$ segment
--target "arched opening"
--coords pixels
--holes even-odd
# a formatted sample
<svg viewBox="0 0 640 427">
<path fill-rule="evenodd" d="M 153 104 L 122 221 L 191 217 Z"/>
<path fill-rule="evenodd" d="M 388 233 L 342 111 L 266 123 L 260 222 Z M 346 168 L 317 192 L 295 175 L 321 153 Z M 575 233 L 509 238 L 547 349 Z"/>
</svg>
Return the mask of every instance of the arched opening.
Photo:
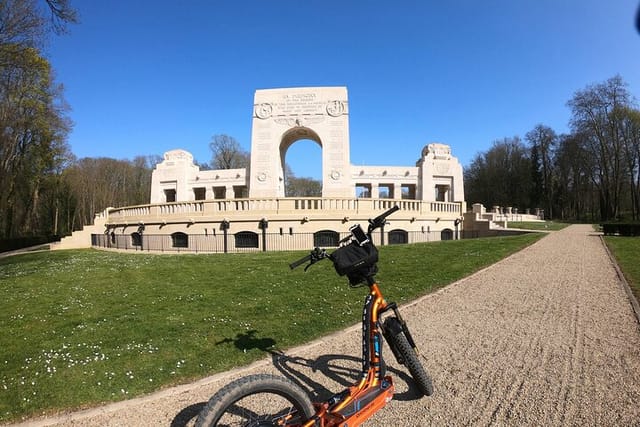
<svg viewBox="0 0 640 427">
<path fill-rule="evenodd" d="M 404 230 L 400 229 L 396 229 L 389 232 L 389 244 L 404 244 L 408 243 L 408 232 Z"/>
<path fill-rule="evenodd" d="M 280 146 L 280 180 L 283 186 L 282 191 L 285 197 L 320 197 L 322 193 L 322 143 L 317 133 L 307 127 L 295 127 L 286 132 L 283 136 Z"/>
<path fill-rule="evenodd" d="M 172 234 L 171 235 L 172 243 L 172 247 L 177 248 L 188 248 L 189 246 L 189 240 L 188 235 L 182 232 L 176 232 Z"/>
<path fill-rule="evenodd" d="M 243 231 L 235 234 L 235 248 L 259 248 L 259 243 L 258 234 L 250 231 Z"/>
<path fill-rule="evenodd" d="M 331 230 L 322 230 L 314 233 L 314 247 L 337 247 L 339 243 L 340 237 L 338 232 Z"/>
<path fill-rule="evenodd" d="M 448 229 L 443 229 L 441 232 L 441 240 L 453 240 L 453 232 L 452 230 L 447 228 Z"/>
</svg>

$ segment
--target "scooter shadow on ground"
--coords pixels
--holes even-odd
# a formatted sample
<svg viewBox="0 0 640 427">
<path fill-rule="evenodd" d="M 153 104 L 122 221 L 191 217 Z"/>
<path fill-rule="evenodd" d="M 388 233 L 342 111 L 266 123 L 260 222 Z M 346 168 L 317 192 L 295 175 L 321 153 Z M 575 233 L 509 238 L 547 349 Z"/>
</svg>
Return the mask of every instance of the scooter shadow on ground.
<svg viewBox="0 0 640 427">
<path fill-rule="evenodd" d="M 312 401 L 324 401 L 343 389 L 358 383 L 361 378 L 362 359 L 356 357 L 339 354 L 332 354 L 322 355 L 315 359 L 310 359 L 273 352 L 272 357 L 273 364 L 283 376 L 294 382 L 303 389 L 307 391 Z M 406 383 L 406 389 L 403 393 L 395 392 L 393 399 L 400 401 L 407 401 L 419 399 L 422 395 L 409 375 L 401 370 L 387 366 L 387 373 L 391 373 L 396 384 L 400 381 Z M 313 373 L 318 371 L 334 383 L 329 389 L 312 378 L 307 373 L 310 369 Z"/>
<path fill-rule="evenodd" d="M 195 419 L 205 406 L 207 402 L 201 402 L 187 406 L 183 409 L 175 416 L 170 425 L 170 427 L 186 427 L 189 422 Z"/>
<path fill-rule="evenodd" d="M 259 338 L 257 330 L 251 330 L 238 334 L 233 338 L 227 338 L 215 343 L 219 345 L 232 343 L 237 349 L 244 351 L 257 349 L 271 355 L 273 366 L 284 376 L 308 392 L 312 401 L 323 401 L 345 388 L 357 383 L 360 379 L 362 359 L 353 356 L 333 354 L 322 355 L 315 359 L 310 359 L 286 354 L 272 349 L 277 342 L 271 338 Z M 422 396 L 413 382 L 412 378 L 405 372 L 391 367 L 387 367 L 388 372 L 392 373 L 394 380 L 405 382 L 407 386 L 404 392 L 394 394 L 394 400 L 406 401 L 418 399 Z M 175 416 L 170 425 L 172 427 L 184 427 L 199 414 L 208 402 L 201 402 L 187 406 Z M 335 389 L 330 390 L 307 374 L 308 371 L 321 373 L 335 384 Z"/>
</svg>

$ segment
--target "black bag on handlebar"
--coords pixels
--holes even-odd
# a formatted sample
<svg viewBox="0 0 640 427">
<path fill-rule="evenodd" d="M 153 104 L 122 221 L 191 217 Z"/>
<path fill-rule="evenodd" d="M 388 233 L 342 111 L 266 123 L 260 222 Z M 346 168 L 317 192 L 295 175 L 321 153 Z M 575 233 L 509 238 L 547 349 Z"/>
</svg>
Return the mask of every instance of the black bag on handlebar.
<svg viewBox="0 0 640 427">
<path fill-rule="evenodd" d="M 341 276 L 347 275 L 351 284 L 355 285 L 366 280 L 366 278 L 373 275 L 377 272 L 378 250 L 373 244 L 367 243 L 362 246 L 352 243 L 339 248 L 329 256 L 333 262 L 336 272 Z"/>
</svg>

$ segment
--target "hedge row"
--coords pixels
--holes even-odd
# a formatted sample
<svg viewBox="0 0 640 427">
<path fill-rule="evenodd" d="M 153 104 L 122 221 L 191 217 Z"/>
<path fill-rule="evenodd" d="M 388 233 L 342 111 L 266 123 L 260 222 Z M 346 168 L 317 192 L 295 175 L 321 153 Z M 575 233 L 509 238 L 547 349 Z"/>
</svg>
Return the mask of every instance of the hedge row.
<svg viewBox="0 0 640 427">
<path fill-rule="evenodd" d="M 640 223 L 605 223 L 601 225 L 605 235 L 635 236 L 640 236 Z"/>
<path fill-rule="evenodd" d="M 0 252 L 5 252 L 25 248 L 49 243 L 55 241 L 60 240 L 60 236 L 31 236 L 29 237 L 16 238 L 8 239 L 0 239 Z"/>
</svg>

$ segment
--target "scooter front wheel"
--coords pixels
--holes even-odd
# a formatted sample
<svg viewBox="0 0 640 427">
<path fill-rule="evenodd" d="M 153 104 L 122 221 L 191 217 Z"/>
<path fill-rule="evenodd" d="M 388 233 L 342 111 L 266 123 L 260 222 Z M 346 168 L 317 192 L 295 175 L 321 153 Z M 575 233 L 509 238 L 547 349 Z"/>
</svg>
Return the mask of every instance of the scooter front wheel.
<svg viewBox="0 0 640 427">
<path fill-rule="evenodd" d="M 196 422 L 196 427 L 222 426 L 247 426 L 256 427 L 279 426 L 300 426 L 315 414 L 314 408 L 306 393 L 298 386 L 290 380 L 277 376 L 261 374 L 244 377 L 232 382 L 214 394 L 199 415 Z"/>
<path fill-rule="evenodd" d="M 433 387 L 431 379 L 422 365 L 417 354 L 407 338 L 400 323 L 396 318 L 390 317 L 385 320 L 384 325 L 384 335 L 398 362 L 406 366 L 415 381 L 418 388 L 424 395 L 429 396 L 433 395 Z"/>
</svg>

